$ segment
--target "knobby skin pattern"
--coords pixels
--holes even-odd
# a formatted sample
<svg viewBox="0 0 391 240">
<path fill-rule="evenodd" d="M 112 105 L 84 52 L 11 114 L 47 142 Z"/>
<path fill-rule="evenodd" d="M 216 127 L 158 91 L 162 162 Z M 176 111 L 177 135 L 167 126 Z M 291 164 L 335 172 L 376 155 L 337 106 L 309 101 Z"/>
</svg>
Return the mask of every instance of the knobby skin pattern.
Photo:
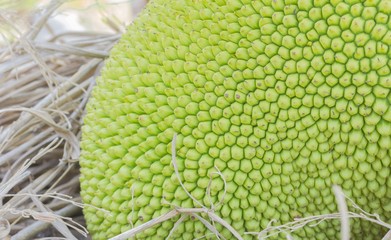
<svg viewBox="0 0 391 240">
<path fill-rule="evenodd" d="M 336 183 L 342 187 L 345 194 L 366 211 L 379 214 L 384 221 L 391 221 L 391 180 L 390 176 L 391 156 L 391 0 L 267 0 L 247 1 L 155 0 L 150 3 L 115 46 L 106 62 L 88 105 L 83 127 L 81 165 L 81 195 L 86 206 L 84 212 L 88 227 L 94 239 L 106 239 L 162 215 L 175 207 L 199 207 L 180 186 L 172 164 L 171 145 L 174 133 L 178 134 L 176 147 L 179 175 L 187 191 L 204 206 L 212 209 L 240 233 L 262 231 L 274 219 L 273 226 L 291 222 L 294 218 L 338 212 L 331 186 Z M 304 227 L 291 234 L 297 239 L 338 239 L 340 220 L 326 220 L 313 227 Z M 173 232 L 172 239 L 216 238 L 199 220 L 188 218 Z M 387 230 L 370 222 L 355 219 L 350 221 L 353 239 L 380 239 Z M 175 223 L 173 219 L 137 235 L 137 239 L 163 239 L 168 236 Z M 228 239 L 232 237 L 228 231 L 216 223 L 217 230 Z M 285 232 L 270 239 L 284 239 Z M 244 239 L 252 239 L 252 235 L 244 235 Z M 92 206 L 108 211 L 100 211 Z"/>
</svg>

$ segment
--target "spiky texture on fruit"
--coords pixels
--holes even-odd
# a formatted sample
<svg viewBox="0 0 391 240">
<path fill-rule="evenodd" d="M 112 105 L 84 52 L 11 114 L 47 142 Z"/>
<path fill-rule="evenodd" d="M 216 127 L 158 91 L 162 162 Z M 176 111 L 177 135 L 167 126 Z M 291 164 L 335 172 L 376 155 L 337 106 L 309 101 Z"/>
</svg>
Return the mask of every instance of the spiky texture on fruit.
<svg viewBox="0 0 391 240">
<path fill-rule="evenodd" d="M 110 215 L 86 205 L 84 211 L 88 226 L 94 239 L 106 239 L 161 215 L 175 207 L 198 207 L 180 186 L 171 161 L 171 143 L 174 133 L 178 134 L 176 149 L 179 174 L 187 191 L 205 206 L 215 205 L 215 212 L 241 233 L 262 231 L 273 218 L 276 224 L 284 224 L 298 217 L 337 212 L 337 207 L 331 188 L 333 184 L 341 185 L 345 193 L 368 212 L 377 213 L 386 221 L 391 221 L 391 106 L 391 0 L 318 0 L 314 1 L 304 0 L 217 0 L 155 0 L 150 3 L 113 49 L 90 99 L 83 129 L 81 165 L 81 193 L 85 203 L 107 210 Z M 329 220 L 312 227 L 304 227 L 292 234 L 300 239 L 337 239 L 340 221 Z M 176 230 L 172 236 L 184 239 L 213 236 L 199 220 L 187 219 Z M 352 235 L 361 239 L 379 239 L 386 230 L 377 225 L 360 220 L 351 220 Z M 175 225 L 172 220 L 137 235 L 141 239 L 164 239 Z M 229 240 L 230 234 L 217 224 L 217 229 Z M 221 178 L 216 169 L 220 171 L 227 184 Z M 211 178 L 210 195 L 207 189 Z"/>
</svg>

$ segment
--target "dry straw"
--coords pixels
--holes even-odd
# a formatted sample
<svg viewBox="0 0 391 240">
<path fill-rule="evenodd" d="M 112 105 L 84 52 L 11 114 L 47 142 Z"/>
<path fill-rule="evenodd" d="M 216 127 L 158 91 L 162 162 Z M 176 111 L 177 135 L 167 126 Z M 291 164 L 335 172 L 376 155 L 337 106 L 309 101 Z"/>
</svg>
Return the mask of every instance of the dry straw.
<svg viewBox="0 0 391 240">
<path fill-rule="evenodd" d="M 108 56 L 108 51 L 120 37 L 119 26 L 108 20 L 108 24 L 117 33 L 113 34 L 100 34 L 86 30 L 82 33 L 69 32 L 53 36 L 47 41 L 37 41 L 37 35 L 45 26 L 48 20 L 63 2 L 53 1 L 41 10 L 40 16 L 26 33 L 20 32 L 9 16 L 0 10 L 0 22 L 7 25 L 17 39 L 0 49 L 0 239 L 20 240 L 25 239 L 84 239 L 89 237 L 81 213 L 82 206 L 79 192 L 78 167 L 80 128 L 85 106 L 104 58 Z M 341 238 L 346 240 L 350 237 L 349 218 L 358 218 L 367 220 L 390 229 L 391 225 L 382 221 L 376 214 L 367 213 L 345 196 L 339 186 L 333 186 L 339 212 L 330 214 L 297 219 L 293 222 L 278 226 L 274 226 L 272 221 L 269 227 L 261 232 L 245 232 L 259 239 L 266 239 L 284 231 L 288 239 L 293 239 L 290 233 L 306 226 L 314 226 L 324 221 L 335 219 L 341 219 Z M 125 239 L 165 221 L 179 217 L 171 232 L 189 217 L 198 219 L 219 239 L 224 239 L 216 229 L 214 224 L 220 224 L 227 228 L 237 239 L 242 239 L 235 229 L 228 224 L 213 211 L 213 203 L 210 209 L 200 204 L 199 208 L 185 209 L 175 205 L 172 210 L 166 214 L 113 238 L 113 240 Z M 176 163 L 175 154 L 173 154 L 173 166 L 179 181 L 183 187 Z M 391 239 L 391 229 L 383 239 Z M 217 167 L 215 174 L 224 179 Z M 172 145 L 175 150 L 175 136 Z M 189 197 L 194 198 L 187 192 Z"/>
<path fill-rule="evenodd" d="M 86 239 L 88 234 L 82 216 L 79 191 L 78 170 L 80 127 L 85 106 L 104 58 L 108 56 L 108 51 L 119 38 L 118 25 L 114 30 L 115 34 L 101 34 L 87 30 L 83 33 L 67 32 L 52 36 L 46 41 L 36 39 L 38 35 L 46 26 L 49 19 L 65 1 L 52 1 L 37 12 L 38 18 L 26 32 L 20 31 L 11 12 L 6 10 L 0 10 L 0 21 L 2 26 L 7 26 L 15 40 L 0 48 L 0 214 L 0 239 L 8 239 L 17 240 L 39 238 Z M 115 25 L 110 21 L 110 27 Z"/>
</svg>

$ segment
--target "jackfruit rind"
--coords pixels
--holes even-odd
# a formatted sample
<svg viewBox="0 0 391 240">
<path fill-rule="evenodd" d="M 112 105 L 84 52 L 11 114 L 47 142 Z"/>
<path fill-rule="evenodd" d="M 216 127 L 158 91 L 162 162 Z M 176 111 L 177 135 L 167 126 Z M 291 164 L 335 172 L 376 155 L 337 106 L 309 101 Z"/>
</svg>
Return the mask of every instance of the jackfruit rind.
<svg viewBox="0 0 391 240">
<path fill-rule="evenodd" d="M 293 221 L 293 218 L 336 212 L 337 208 L 331 188 L 332 184 L 340 184 L 346 194 L 366 211 L 379 214 L 383 220 L 390 222 L 391 218 L 391 106 L 391 0 L 333 0 L 329 1 L 279 0 L 243 1 L 153 0 L 146 8 L 113 49 L 103 69 L 88 105 L 83 127 L 81 165 L 81 194 L 84 202 L 110 212 L 106 214 L 87 205 L 84 210 L 87 225 L 94 239 L 107 239 L 165 213 L 175 207 L 198 207 L 180 186 L 171 163 L 171 143 L 174 133 L 178 133 L 176 149 L 178 169 L 183 183 L 189 193 L 207 207 L 222 201 L 222 205 L 215 207 L 215 212 L 242 234 L 262 231 L 273 218 L 276 225 Z M 329 220 L 312 227 L 304 227 L 291 234 L 299 239 L 336 239 L 339 235 L 339 220 Z M 183 239 L 214 237 L 200 221 L 189 218 L 177 228 L 172 237 Z M 387 230 L 372 223 L 361 220 L 351 220 L 352 236 L 358 239 L 380 239 Z M 175 222 L 167 221 L 138 235 L 138 239 L 162 239 L 168 236 Z M 228 240 L 231 234 L 221 226 L 215 226 Z M 221 172 L 227 185 L 216 172 L 216 167 Z M 210 196 L 206 190 L 211 176 Z"/>
</svg>

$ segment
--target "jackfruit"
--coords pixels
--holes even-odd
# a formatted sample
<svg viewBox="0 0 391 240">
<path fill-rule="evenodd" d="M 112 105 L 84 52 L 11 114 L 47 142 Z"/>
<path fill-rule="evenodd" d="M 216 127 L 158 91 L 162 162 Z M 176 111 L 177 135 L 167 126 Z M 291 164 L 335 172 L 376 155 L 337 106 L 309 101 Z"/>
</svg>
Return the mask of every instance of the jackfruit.
<svg viewBox="0 0 391 240">
<path fill-rule="evenodd" d="M 391 106 L 391 0 L 215 0 L 152 0 L 111 51 L 88 103 L 82 134 L 81 177 L 81 196 L 86 205 L 84 212 L 88 227 L 94 239 L 107 239 L 164 214 L 176 207 L 193 208 L 201 207 L 185 191 L 204 206 L 210 208 L 247 239 L 256 237 L 245 232 L 260 232 L 270 224 L 279 225 L 292 221 L 296 218 L 338 212 L 331 185 L 340 185 L 347 196 L 368 212 L 377 213 L 384 221 L 391 222 Z M 338 239 L 341 221 L 329 219 L 313 226 L 305 226 L 289 234 L 297 239 Z M 171 234 L 172 239 L 216 238 L 199 220 L 188 217 Z M 355 239 L 380 239 L 388 229 L 367 221 L 350 219 L 351 233 Z M 163 239 L 169 235 L 175 224 L 173 219 L 136 235 L 138 239 Z M 174 134 L 177 134 L 176 149 L 177 171 L 185 189 L 181 186 L 173 168 L 171 147 Z M 216 223 L 215 228 L 228 240 L 232 237 L 227 229 Z M 282 232 L 272 238 L 282 240 L 287 233 Z"/>
</svg>

